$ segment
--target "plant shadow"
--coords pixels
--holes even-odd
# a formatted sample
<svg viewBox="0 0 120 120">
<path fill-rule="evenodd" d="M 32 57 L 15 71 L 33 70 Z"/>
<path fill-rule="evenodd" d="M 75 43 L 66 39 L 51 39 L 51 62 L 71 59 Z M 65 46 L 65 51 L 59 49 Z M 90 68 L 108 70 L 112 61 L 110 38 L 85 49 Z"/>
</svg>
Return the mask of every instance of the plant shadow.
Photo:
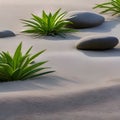
<svg viewBox="0 0 120 120">
<path fill-rule="evenodd" d="M 60 41 L 69 40 L 67 41 L 72 40 L 80 40 L 81 36 L 80 38 L 79 36 L 72 33 L 72 34 L 61 35 L 59 36 L 60 35 L 52 36 L 32 36 L 33 39 L 37 39 L 35 38 L 39 39 L 40 38 L 41 39 L 55 41 Z M 80 30 L 76 31 L 79 32 L 79 31 Z"/>
<path fill-rule="evenodd" d="M 53 75 L 54 76 L 47 75 L 49 76 L 45 75 L 47 76 L 43 76 L 36 78 L 28 80 L 21 81 L 7 82 L 0 83 L 0 92 L 8 92 L 17 91 L 21 91 L 36 90 L 48 90 L 53 88 L 57 86 L 57 87 L 61 87 L 65 84 L 63 83 L 70 82 L 74 82 L 71 80 L 69 80 L 65 78 Z"/>
</svg>

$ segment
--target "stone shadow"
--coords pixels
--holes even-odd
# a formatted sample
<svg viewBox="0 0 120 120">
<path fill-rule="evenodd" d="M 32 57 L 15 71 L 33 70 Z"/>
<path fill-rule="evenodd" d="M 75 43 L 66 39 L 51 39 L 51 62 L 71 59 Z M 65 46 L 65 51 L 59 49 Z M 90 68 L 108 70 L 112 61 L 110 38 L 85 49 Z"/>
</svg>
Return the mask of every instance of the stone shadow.
<svg viewBox="0 0 120 120">
<path fill-rule="evenodd" d="M 116 19 L 108 21 L 105 21 L 103 24 L 96 27 L 84 29 L 81 29 L 80 32 L 97 32 L 102 33 L 109 32 L 119 24 L 120 24 L 120 20 L 116 18 Z"/>
<path fill-rule="evenodd" d="M 80 50 L 80 52 L 82 52 L 86 55 L 92 57 L 120 57 L 120 48 L 115 48 L 113 49 L 101 51 L 97 51 L 87 50 Z"/>
</svg>

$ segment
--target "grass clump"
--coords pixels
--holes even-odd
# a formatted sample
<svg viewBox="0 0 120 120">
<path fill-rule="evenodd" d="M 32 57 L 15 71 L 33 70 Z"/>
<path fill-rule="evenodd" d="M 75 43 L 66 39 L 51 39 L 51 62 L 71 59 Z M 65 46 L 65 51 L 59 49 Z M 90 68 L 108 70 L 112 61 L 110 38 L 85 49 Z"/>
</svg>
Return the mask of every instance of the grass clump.
<svg viewBox="0 0 120 120">
<path fill-rule="evenodd" d="M 62 9 L 58 9 L 53 15 L 51 12 L 48 14 L 44 11 L 42 11 L 42 17 L 40 17 L 34 14 L 32 14 L 32 18 L 29 20 L 22 19 L 22 21 L 25 26 L 26 28 L 27 26 L 27 29 L 21 32 L 31 34 L 38 36 L 42 35 L 47 36 L 63 35 L 66 33 L 71 32 L 73 32 L 73 29 L 65 27 L 69 24 L 71 24 L 71 22 L 66 20 L 65 18 L 64 18 L 67 13 L 67 12 L 60 13 L 60 10 Z"/>
<path fill-rule="evenodd" d="M 42 61 L 37 63 L 33 63 L 32 65 L 32 63 L 36 57 L 37 57 L 42 54 L 45 50 L 39 52 L 33 55 L 30 55 L 30 52 L 32 48 L 31 46 L 23 56 L 21 49 L 22 49 L 22 43 L 20 43 L 17 48 L 13 56 L 11 56 L 9 52 L 1 52 L 0 55 L 0 82 L 14 81 L 19 80 L 23 80 L 36 77 L 46 74 L 53 72 L 55 71 L 47 71 L 41 72 L 42 70 L 50 68 L 48 67 L 42 67 L 40 66 L 44 64 L 48 61 Z"/>
<path fill-rule="evenodd" d="M 98 8 L 104 9 L 99 13 L 106 13 L 111 12 L 113 16 L 114 15 L 120 15 L 120 0 L 110 0 L 109 2 L 105 2 L 105 3 L 98 4 L 94 7 L 93 8 L 93 9 Z"/>
</svg>

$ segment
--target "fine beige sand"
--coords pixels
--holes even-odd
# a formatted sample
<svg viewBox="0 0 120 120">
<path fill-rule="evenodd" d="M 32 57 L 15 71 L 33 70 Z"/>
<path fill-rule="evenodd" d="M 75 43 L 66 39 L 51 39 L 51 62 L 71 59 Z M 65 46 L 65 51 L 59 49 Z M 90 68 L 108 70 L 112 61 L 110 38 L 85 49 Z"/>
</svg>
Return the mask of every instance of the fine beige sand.
<svg viewBox="0 0 120 120">
<path fill-rule="evenodd" d="M 8 29 L 14 31 L 17 35 L 16 37 L 4 38 L 0 38 L 0 51 L 9 51 L 13 53 L 17 46 L 22 40 L 23 44 L 23 53 L 31 46 L 33 46 L 32 54 L 44 49 L 48 49 L 46 52 L 36 59 L 36 62 L 42 60 L 50 60 L 45 66 L 50 66 L 52 70 L 57 70 L 54 73 L 32 80 L 12 82 L 0 83 L 0 120 L 120 120 L 120 54 L 120 45 L 118 44 L 115 49 L 110 50 L 106 51 L 97 52 L 93 51 L 82 51 L 76 49 L 75 46 L 80 39 L 80 38 L 91 35 L 112 35 L 117 37 L 120 39 L 120 17 L 113 17 L 108 14 L 104 16 L 106 20 L 103 24 L 97 27 L 86 29 L 80 30 L 79 32 L 70 34 L 65 37 L 67 38 L 55 37 L 47 37 L 35 38 L 20 33 L 20 31 L 24 29 L 20 19 L 29 19 L 32 13 L 39 15 L 43 9 L 46 11 L 54 11 L 61 7 L 63 11 L 71 11 L 75 10 L 90 11 L 98 13 L 100 11 L 91 9 L 97 3 L 104 2 L 107 0 L 58 0 L 4 0 L 0 0 L 0 31 Z"/>
</svg>

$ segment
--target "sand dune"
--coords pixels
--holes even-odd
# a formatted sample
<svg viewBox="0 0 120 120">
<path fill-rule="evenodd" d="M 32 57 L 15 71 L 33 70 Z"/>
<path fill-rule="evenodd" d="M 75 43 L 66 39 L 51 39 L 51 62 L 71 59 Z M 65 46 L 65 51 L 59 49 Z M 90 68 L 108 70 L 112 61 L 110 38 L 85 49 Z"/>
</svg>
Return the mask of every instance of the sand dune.
<svg viewBox="0 0 120 120">
<path fill-rule="evenodd" d="M 16 97 L 12 98 L 10 97 L 4 98 L 0 100 L 0 104 L 1 108 L 0 113 L 0 119 L 6 120 L 10 119 L 11 120 L 18 120 L 22 119 L 25 120 L 30 119 L 30 120 L 34 119 L 36 120 L 41 119 L 46 120 L 50 119 L 51 120 L 59 119 L 62 120 L 67 119 L 73 120 L 71 119 L 81 120 L 79 119 L 86 120 L 95 120 L 97 119 L 102 120 L 107 119 L 114 120 L 112 119 L 118 120 L 120 116 L 119 114 L 120 110 L 119 105 L 118 107 L 120 99 L 119 95 L 120 89 L 120 85 L 113 85 L 115 86 L 107 87 L 103 87 L 99 89 L 95 89 L 82 92 L 77 92 L 73 94 L 60 95 L 52 96 L 50 95 L 46 96 L 42 96 L 38 93 L 40 95 L 35 96 L 30 93 L 26 94 L 26 96 L 22 97 L 18 96 L 16 92 Z"/>
</svg>

